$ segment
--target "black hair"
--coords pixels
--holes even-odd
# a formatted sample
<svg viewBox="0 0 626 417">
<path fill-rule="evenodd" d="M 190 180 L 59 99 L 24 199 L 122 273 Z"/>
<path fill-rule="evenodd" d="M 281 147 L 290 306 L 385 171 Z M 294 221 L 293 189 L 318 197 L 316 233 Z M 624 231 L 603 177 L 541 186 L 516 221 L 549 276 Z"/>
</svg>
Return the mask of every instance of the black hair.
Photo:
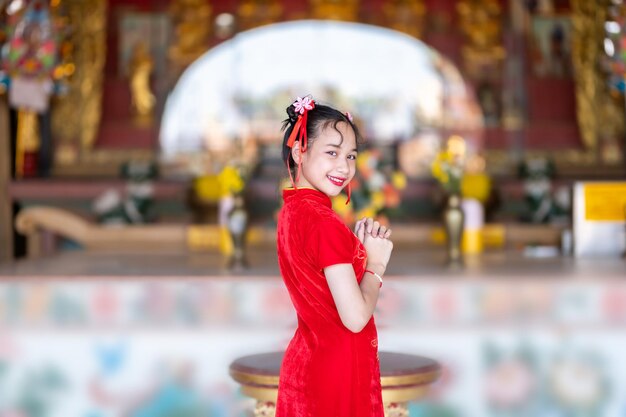
<svg viewBox="0 0 626 417">
<path fill-rule="evenodd" d="M 345 122 L 352 128 L 356 138 L 357 147 L 363 143 L 363 139 L 356 125 L 350 120 L 346 114 L 330 106 L 315 103 L 315 107 L 307 112 L 307 149 L 317 137 L 321 131 L 329 126 L 331 126 L 339 133 L 343 141 L 343 136 L 336 126 L 341 122 Z M 296 164 L 291 155 L 291 148 L 286 145 L 297 121 L 298 116 L 292 103 L 286 110 L 288 118 L 283 121 L 281 130 L 285 131 L 283 140 L 282 151 L 282 157 L 283 161 L 291 172 L 295 175 Z"/>
</svg>

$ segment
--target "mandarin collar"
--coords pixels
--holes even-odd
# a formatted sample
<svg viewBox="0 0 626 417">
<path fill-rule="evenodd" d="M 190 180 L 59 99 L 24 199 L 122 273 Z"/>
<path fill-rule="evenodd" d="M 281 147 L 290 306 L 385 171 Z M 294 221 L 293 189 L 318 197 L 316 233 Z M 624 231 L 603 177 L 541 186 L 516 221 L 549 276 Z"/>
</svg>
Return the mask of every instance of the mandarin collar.
<svg viewBox="0 0 626 417">
<path fill-rule="evenodd" d="M 332 209 L 332 203 L 330 197 L 317 189 L 300 187 L 301 188 L 290 188 L 292 187 L 283 189 L 283 201 L 286 202 L 292 198 L 305 199 L 310 199 L 318 202 Z"/>
</svg>

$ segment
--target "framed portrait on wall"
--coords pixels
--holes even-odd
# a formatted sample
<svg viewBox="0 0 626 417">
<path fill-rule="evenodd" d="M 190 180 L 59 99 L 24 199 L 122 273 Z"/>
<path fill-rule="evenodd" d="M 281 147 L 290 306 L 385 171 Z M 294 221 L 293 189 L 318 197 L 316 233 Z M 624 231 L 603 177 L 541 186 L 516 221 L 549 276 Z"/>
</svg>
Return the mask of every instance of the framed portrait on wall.
<svg viewBox="0 0 626 417">
<path fill-rule="evenodd" d="M 556 15 L 552 16 L 532 16 L 529 36 L 530 52 L 530 61 L 533 74 L 538 77 L 547 78 L 568 78 L 572 76 L 571 46 L 572 32 L 571 18 L 567 15 Z"/>
</svg>

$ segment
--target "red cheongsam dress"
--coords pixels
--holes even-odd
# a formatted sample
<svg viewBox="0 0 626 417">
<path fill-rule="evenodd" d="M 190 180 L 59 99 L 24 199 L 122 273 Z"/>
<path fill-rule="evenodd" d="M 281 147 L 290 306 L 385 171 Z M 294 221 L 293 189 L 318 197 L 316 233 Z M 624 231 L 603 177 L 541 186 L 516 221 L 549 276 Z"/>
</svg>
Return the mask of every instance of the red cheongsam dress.
<svg viewBox="0 0 626 417">
<path fill-rule="evenodd" d="M 342 324 L 323 271 L 325 267 L 336 264 L 352 264 L 358 283 L 363 278 L 366 260 L 365 249 L 353 232 L 348 228 L 332 209 L 331 200 L 322 192 L 309 188 L 283 190 L 284 205 L 279 214 L 277 233 L 277 244 L 279 267 L 297 314 L 298 326 L 292 339 L 286 350 L 280 373 L 276 417 L 384 417 L 381 393 L 377 332 L 373 316 L 360 333 L 353 333 Z"/>
</svg>

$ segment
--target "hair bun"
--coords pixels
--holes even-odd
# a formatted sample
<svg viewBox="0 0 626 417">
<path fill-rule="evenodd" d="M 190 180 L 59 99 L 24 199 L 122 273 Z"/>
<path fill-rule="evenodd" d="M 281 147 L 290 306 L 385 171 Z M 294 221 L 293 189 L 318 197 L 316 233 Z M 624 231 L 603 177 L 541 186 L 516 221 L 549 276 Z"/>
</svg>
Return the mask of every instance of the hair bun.
<svg viewBox="0 0 626 417">
<path fill-rule="evenodd" d="M 293 104 L 292 104 L 286 108 L 286 111 L 288 115 L 289 119 L 289 120 L 291 123 L 295 123 L 297 121 L 298 115 L 295 110 L 295 108 Z"/>
</svg>

